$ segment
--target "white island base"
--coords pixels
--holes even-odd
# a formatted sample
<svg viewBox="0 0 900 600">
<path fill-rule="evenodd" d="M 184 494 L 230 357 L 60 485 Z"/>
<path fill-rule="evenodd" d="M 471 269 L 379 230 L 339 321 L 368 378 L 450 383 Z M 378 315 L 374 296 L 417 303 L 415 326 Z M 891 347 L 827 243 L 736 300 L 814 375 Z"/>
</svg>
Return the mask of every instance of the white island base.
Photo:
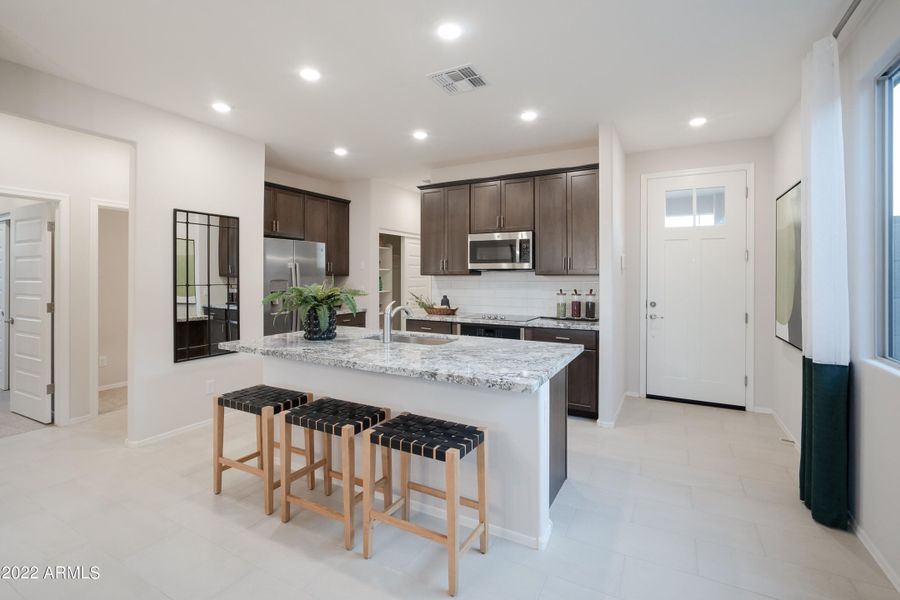
<svg viewBox="0 0 900 600">
<path fill-rule="evenodd" d="M 488 493 L 490 534 L 534 548 L 543 549 L 549 541 L 552 525 L 549 514 L 551 499 L 551 426 L 553 431 L 555 449 L 562 443 L 562 456 L 556 451 L 553 456 L 555 481 L 553 497 L 565 478 L 565 398 L 562 394 L 561 423 L 556 390 L 564 387 L 565 369 L 532 392 L 514 392 L 313 364 L 269 356 L 264 356 L 264 383 L 271 385 L 312 392 L 316 398 L 326 396 L 389 408 L 393 415 L 409 412 L 489 429 L 487 489 Z M 414 456 L 411 462 L 411 480 L 445 490 L 443 463 Z M 474 452 L 460 462 L 460 495 L 476 498 L 476 461 Z M 443 518 L 445 514 L 443 501 L 412 492 L 410 509 Z M 475 512 L 462 506 L 459 520 L 464 528 L 476 526 Z M 553 416 L 551 420 L 551 387 L 554 391 Z M 396 493 L 398 473 L 395 467 L 394 480 Z M 362 464 L 357 443 L 357 465 Z"/>
</svg>

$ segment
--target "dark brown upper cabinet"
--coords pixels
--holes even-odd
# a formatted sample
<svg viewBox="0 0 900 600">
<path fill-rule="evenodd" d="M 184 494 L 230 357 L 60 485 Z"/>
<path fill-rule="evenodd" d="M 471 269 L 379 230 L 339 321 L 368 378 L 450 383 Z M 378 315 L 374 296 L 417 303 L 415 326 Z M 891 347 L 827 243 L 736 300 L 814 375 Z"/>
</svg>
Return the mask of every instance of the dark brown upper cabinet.
<svg viewBox="0 0 900 600">
<path fill-rule="evenodd" d="M 462 185 L 426 190 L 421 193 L 421 235 L 422 245 L 421 274 L 426 275 L 446 275 L 469 274 L 468 263 L 468 234 L 470 230 L 470 185 Z"/>
<path fill-rule="evenodd" d="M 303 194 L 278 189 L 266 188 L 264 194 L 264 235 L 269 235 L 303 239 L 305 232 L 305 199 Z"/>
<path fill-rule="evenodd" d="M 329 200 L 312 196 L 306 196 L 305 201 L 305 217 L 306 227 L 304 239 L 307 241 L 311 241 L 327 243 L 328 239 L 328 214 Z"/>
<path fill-rule="evenodd" d="M 569 274 L 590 275 L 599 274 L 599 181 L 596 169 L 553 174 L 539 177 L 535 179 L 535 209 L 536 217 L 535 242 L 536 256 L 535 273 L 541 275 L 564 275 Z"/>
<path fill-rule="evenodd" d="M 525 178 L 511 179 L 476 183 L 471 185 L 471 193 L 470 208 L 471 220 L 470 233 L 488 233 L 502 231 L 534 230 L 534 179 L 530 177 Z"/>
<path fill-rule="evenodd" d="M 328 207 L 326 253 L 326 274 L 337 276 L 348 276 L 350 263 L 349 244 L 349 203 L 341 201 L 328 199 Z"/>
</svg>

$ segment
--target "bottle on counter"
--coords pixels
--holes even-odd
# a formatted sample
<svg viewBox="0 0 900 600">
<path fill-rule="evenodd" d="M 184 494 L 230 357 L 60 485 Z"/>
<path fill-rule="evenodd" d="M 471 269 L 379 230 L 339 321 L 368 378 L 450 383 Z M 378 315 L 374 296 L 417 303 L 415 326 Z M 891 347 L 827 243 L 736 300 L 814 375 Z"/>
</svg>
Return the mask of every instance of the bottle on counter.
<svg viewBox="0 0 900 600">
<path fill-rule="evenodd" d="M 596 295 L 592 289 L 590 289 L 589 293 L 585 295 L 584 308 L 584 318 L 593 320 L 597 318 L 596 307 Z"/>
<path fill-rule="evenodd" d="M 576 288 L 572 293 L 571 307 L 570 314 L 573 319 L 578 319 L 582 318 L 582 303 L 582 296 L 578 292 Z"/>
<path fill-rule="evenodd" d="M 563 319 L 567 318 L 568 306 L 566 294 L 561 288 L 557 294 L 556 311 L 556 318 Z"/>
</svg>

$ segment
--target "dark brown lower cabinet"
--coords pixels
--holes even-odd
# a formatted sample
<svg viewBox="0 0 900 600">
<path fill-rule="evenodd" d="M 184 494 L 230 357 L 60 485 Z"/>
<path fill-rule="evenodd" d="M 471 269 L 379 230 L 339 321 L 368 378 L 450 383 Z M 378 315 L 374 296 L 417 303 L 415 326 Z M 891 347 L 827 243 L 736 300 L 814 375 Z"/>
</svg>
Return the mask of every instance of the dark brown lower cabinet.
<svg viewBox="0 0 900 600">
<path fill-rule="evenodd" d="M 365 311 L 361 311 L 354 315 L 351 313 L 341 314 L 337 315 L 336 321 L 338 326 L 362 327 L 366 327 L 366 315 Z"/>
<path fill-rule="evenodd" d="M 448 334 L 452 334 L 453 323 L 449 322 L 410 319 L 406 319 L 406 331 L 412 331 L 428 333 Z"/>
<path fill-rule="evenodd" d="M 581 344 L 586 349 L 567 366 L 567 391 L 568 415 L 579 416 L 594 419 L 598 419 L 598 371 L 597 332 L 585 330 L 573 330 L 549 328 L 525 328 L 525 339 L 529 340 L 560 343 Z"/>
</svg>

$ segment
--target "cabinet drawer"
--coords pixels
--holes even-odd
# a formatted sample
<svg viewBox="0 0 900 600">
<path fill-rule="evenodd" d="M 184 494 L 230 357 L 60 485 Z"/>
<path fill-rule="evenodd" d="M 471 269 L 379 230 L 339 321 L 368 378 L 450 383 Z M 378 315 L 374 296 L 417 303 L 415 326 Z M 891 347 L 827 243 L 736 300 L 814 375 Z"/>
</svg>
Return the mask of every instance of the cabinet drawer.
<svg viewBox="0 0 900 600">
<path fill-rule="evenodd" d="M 355 316 L 351 313 L 337 315 L 336 321 L 338 326 L 365 327 L 365 318 L 366 320 L 365 312 L 358 312 Z"/>
<path fill-rule="evenodd" d="M 584 346 L 586 350 L 597 350 L 597 333 L 593 331 L 549 328 L 528 328 L 526 331 L 526 339 L 537 341 L 563 343 L 580 344 Z"/>
<path fill-rule="evenodd" d="M 452 328 L 453 324 L 450 322 L 446 322 L 425 320 L 407 319 L 406 322 L 406 331 L 412 331 L 429 333 L 448 334 L 452 334 Z"/>
</svg>

